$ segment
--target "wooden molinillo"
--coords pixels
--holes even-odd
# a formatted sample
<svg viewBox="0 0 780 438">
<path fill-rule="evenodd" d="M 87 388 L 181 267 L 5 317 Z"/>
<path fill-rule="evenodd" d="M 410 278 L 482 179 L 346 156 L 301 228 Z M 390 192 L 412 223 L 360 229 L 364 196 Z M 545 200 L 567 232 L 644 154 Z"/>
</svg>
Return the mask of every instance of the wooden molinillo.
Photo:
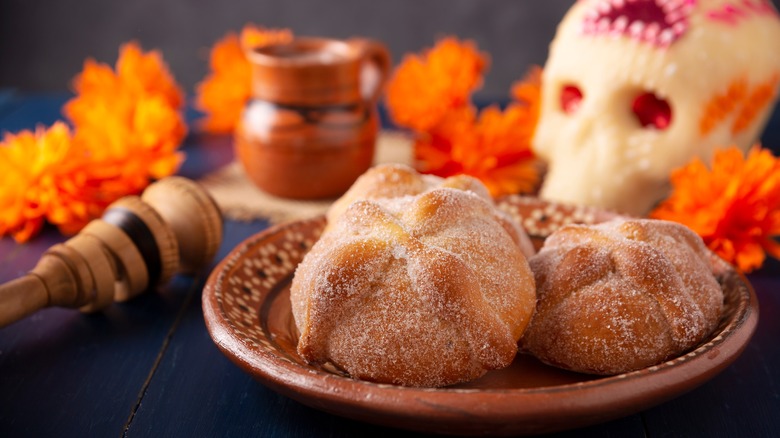
<svg viewBox="0 0 780 438">
<path fill-rule="evenodd" d="M 164 284 L 177 272 L 192 274 L 208 266 L 219 248 L 222 237 L 222 217 L 216 204 L 202 187 L 190 180 L 180 177 L 169 177 L 150 185 L 142 195 L 125 197 L 110 205 L 101 219 L 93 220 L 77 235 L 62 244 L 54 245 L 46 251 L 34 269 L 24 276 L 0 286 L 0 328 L 46 307 L 53 306 L 77 308 L 86 312 L 99 310 L 117 301 L 125 301 L 157 285 Z"/>
</svg>

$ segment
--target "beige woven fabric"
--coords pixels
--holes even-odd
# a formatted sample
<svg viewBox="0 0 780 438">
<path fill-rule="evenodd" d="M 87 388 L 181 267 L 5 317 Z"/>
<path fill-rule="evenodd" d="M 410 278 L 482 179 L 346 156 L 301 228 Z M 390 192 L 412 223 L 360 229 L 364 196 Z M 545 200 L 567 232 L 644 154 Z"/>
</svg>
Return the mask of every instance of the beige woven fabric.
<svg viewBox="0 0 780 438">
<path fill-rule="evenodd" d="M 233 162 L 198 180 L 212 196 L 220 207 L 224 216 L 235 220 L 248 221 L 267 218 L 272 224 L 308 218 L 323 214 L 334 200 L 301 201 L 281 198 L 265 193 L 254 185 L 245 175 L 239 163 Z M 411 165 L 413 161 L 412 140 L 407 134 L 393 131 L 381 131 L 377 139 L 377 146 L 374 163 L 402 163 Z"/>
</svg>

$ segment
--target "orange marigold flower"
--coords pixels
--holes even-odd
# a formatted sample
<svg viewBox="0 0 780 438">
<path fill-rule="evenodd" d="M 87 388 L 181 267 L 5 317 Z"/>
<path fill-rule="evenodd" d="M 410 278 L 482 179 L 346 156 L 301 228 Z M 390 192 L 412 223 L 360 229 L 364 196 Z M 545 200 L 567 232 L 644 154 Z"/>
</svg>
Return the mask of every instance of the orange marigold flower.
<svg viewBox="0 0 780 438">
<path fill-rule="evenodd" d="M 139 96 L 135 98 L 119 98 L 114 101 L 110 110 L 105 109 L 105 103 L 94 105 L 87 115 L 89 120 L 96 120 L 102 123 L 83 123 L 77 127 L 74 140 L 93 151 L 93 160 L 100 163 L 106 179 L 112 180 L 113 190 L 122 195 L 140 191 L 153 179 L 158 179 L 175 173 L 183 160 L 183 154 L 177 150 L 186 133 L 186 127 L 179 112 L 167 105 L 165 99 L 159 96 Z"/>
<path fill-rule="evenodd" d="M 467 108 L 449 113 L 441 124 L 428 135 L 419 138 L 415 146 L 415 152 L 418 168 L 424 172 L 444 176 L 467 174 L 480 179 L 488 188 L 493 196 L 520 193 L 531 193 L 536 187 L 539 180 L 538 166 L 530 147 L 530 141 L 533 128 L 528 122 L 530 115 L 527 107 L 517 104 L 512 104 L 504 110 L 494 106 L 484 109 L 477 115 L 473 108 Z"/>
<path fill-rule="evenodd" d="M 431 49 L 422 55 L 407 55 L 395 70 L 386 87 L 386 101 L 390 115 L 397 125 L 423 132 L 428 131 L 440 123 L 448 112 L 469 105 L 471 93 L 482 84 L 482 75 L 489 63 L 487 54 L 479 52 L 473 42 L 468 41 L 462 42 L 456 38 L 450 37 L 441 40 Z"/>
<path fill-rule="evenodd" d="M 195 106 L 206 114 L 200 125 L 202 129 L 212 133 L 232 133 L 251 94 L 251 69 L 243 48 L 292 41 L 293 33 L 287 29 L 265 29 L 251 25 L 243 27 L 240 37 L 233 33 L 229 33 L 214 45 L 210 54 L 210 73 L 196 88 Z"/>
<path fill-rule="evenodd" d="M 522 80 L 516 82 L 512 85 L 511 92 L 511 96 L 519 103 L 527 107 L 528 114 L 525 121 L 529 126 L 532 138 L 539 118 L 541 107 L 541 95 L 542 75 L 543 69 L 538 66 L 533 66 Z"/>
<path fill-rule="evenodd" d="M 170 74 L 158 52 L 143 53 L 136 43 L 128 43 L 121 47 L 115 71 L 108 66 L 89 60 L 85 61 L 84 70 L 73 82 L 77 96 L 65 104 L 64 112 L 75 126 L 74 142 L 81 144 L 91 152 L 93 162 L 99 163 L 104 179 L 111 182 L 104 187 L 116 197 L 140 191 L 152 180 L 174 174 L 183 159 L 183 154 L 176 152 L 186 134 L 186 125 L 180 111 L 183 100 L 182 93 Z"/>
<path fill-rule="evenodd" d="M 25 130 L 15 134 L 6 134 L 0 144 L 0 236 L 9 234 L 19 242 L 25 242 L 39 232 L 45 220 L 58 226 L 66 232 L 78 229 L 86 223 L 98 206 L 100 199 L 95 190 L 95 177 L 92 173 L 87 151 L 72 142 L 69 128 L 63 122 L 57 122 L 48 129 L 40 127 L 34 131 Z"/>
<path fill-rule="evenodd" d="M 714 252 L 743 272 L 750 272 L 763 264 L 767 253 L 776 258 L 780 258 L 780 246 L 775 239 L 780 235 L 780 159 L 775 158 L 769 150 L 754 146 L 745 157 L 741 150 L 735 147 L 716 152 L 710 169 L 698 158 L 672 173 L 671 180 L 673 191 L 669 198 L 651 213 L 651 217 L 679 222 L 694 230 Z"/>
<path fill-rule="evenodd" d="M 201 120 L 200 127 L 207 132 L 218 133 L 232 133 L 251 92 L 251 78 L 250 65 L 246 59 L 238 37 L 234 34 L 229 34 L 213 46 L 210 57 L 211 72 L 204 81 L 197 85 L 196 92 L 195 106 L 205 114 L 205 118 Z"/>
<path fill-rule="evenodd" d="M 294 36 L 291 30 L 287 29 L 268 29 L 249 24 L 242 29 L 240 36 L 240 40 L 242 48 L 247 49 L 260 47 L 273 44 L 288 43 L 292 41 Z"/>
<path fill-rule="evenodd" d="M 77 98 L 67 103 L 64 112 L 77 126 L 81 122 L 80 117 L 83 106 L 87 106 L 91 99 L 111 100 L 113 93 L 123 93 L 131 96 L 148 95 L 154 95 L 163 97 L 169 106 L 176 108 L 181 107 L 184 101 L 183 93 L 169 72 L 159 52 L 155 51 L 144 53 L 136 42 L 130 42 L 121 46 L 116 64 L 116 72 L 106 65 L 98 63 L 90 59 L 86 61 L 83 70 L 73 81 L 74 91 L 78 94 Z"/>
<path fill-rule="evenodd" d="M 175 108 L 181 107 L 184 102 L 183 93 L 171 75 L 160 53 L 154 50 L 147 53 L 143 52 L 137 43 L 132 42 L 123 45 L 120 49 L 120 55 L 116 64 L 116 74 L 127 87 L 143 89 L 143 94 L 159 96 L 165 99 L 168 106 Z"/>
<path fill-rule="evenodd" d="M 35 132 L 23 131 L 16 135 L 8 134 L 0 144 L 0 236 L 10 234 L 18 241 L 26 241 L 38 232 L 45 221 L 55 225 L 65 234 L 77 233 L 89 220 L 99 217 L 109 204 L 122 196 L 139 192 L 153 179 L 172 175 L 178 168 L 184 156 L 177 150 L 186 134 L 186 126 L 179 110 L 185 99 L 158 52 L 144 53 L 135 42 L 121 46 L 116 71 L 105 65 L 88 59 L 81 73 L 74 79 L 75 97 L 65 104 L 63 111 L 74 125 L 73 135 L 64 123 L 58 122 L 48 130 L 40 128 Z"/>
<path fill-rule="evenodd" d="M 453 156 L 455 147 L 453 140 L 463 138 L 466 133 L 473 131 L 477 116 L 477 110 L 472 106 L 465 106 L 450 111 L 443 116 L 443 120 L 434 128 L 426 132 L 417 133 L 414 146 L 415 166 L 420 172 L 446 177 L 463 173 L 463 164 Z"/>
</svg>

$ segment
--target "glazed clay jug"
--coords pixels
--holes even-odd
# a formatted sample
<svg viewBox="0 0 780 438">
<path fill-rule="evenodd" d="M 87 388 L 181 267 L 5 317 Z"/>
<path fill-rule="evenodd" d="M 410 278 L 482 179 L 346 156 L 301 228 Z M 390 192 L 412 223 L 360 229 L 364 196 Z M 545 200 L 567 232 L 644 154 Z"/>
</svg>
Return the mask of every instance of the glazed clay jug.
<svg viewBox="0 0 780 438">
<path fill-rule="evenodd" d="M 376 103 L 390 66 L 390 57 L 385 47 L 377 42 L 364 39 L 341 40 L 299 37 L 288 43 L 246 49 L 252 70 L 252 96 L 237 127 L 235 138 L 236 153 L 248 177 L 265 192 L 281 197 L 303 199 L 335 197 L 346 191 L 356 179 L 372 165 L 376 138 L 379 126 Z"/>
</svg>

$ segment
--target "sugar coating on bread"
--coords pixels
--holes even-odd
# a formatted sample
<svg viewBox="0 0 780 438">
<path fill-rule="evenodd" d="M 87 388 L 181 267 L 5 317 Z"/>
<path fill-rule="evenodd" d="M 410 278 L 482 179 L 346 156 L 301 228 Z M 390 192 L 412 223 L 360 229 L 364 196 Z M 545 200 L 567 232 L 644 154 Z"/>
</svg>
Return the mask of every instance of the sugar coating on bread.
<svg viewBox="0 0 780 438">
<path fill-rule="evenodd" d="M 362 200 L 393 199 L 413 195 L 418 195 L 436 188 L 451 188 L 471 192 L 493 205 L 493 200 L 488 190 L 480 180 L 467 175 L 460 175 L 444 178 L 433 175 L 420 174 L 412 168 L 403 164 L 392 163 L 374 166 L 358 178 L 351 188 L 330 207 L 327 213 L 328 230 L 354 201 Z M 505 213 L 494 208 L 490 213 L 495 217 L 518 244 L 526 257 L 533 255 L 535 251 L 530 239 L 525 231 L 521 228 Z"/>
<path fill-rule="evenodd" d="M 450 187 L 472 192 L 485 199 L 490 199 L 489 192 L 479 180 L 465 175 L 445 179 L 432 175 L 420 174 L 410 167 L 402 164 L 381 164 L 373 167 L 360 176 L 345 194 L 333 203 L 327 214 L 328 223 L 333 223 L 337 217 L 344 213 L 351 204 L 358 200 L 393 198 L 419 194 L 437 187 Z"/>
<path fill-rule="evenodd" d="M 596 226 L 568 225 L 549 236 L 542 249 L 529 261 L 536 278 L 538 298 L 537 310 L 521 343 L 524 348 L 546 363 L 575 371 L 598 374 L 617 374 L 647 367 L 676 356 L 696 346 L 717 326 L 723 307 L 723 291 L 714 276 L 708 251 L 699 237 L 688 228 L 672 222 L 644 219 L 618 219 Z"/>
<path fill-rule="evenodd" d="M 438 387 L 477 378 L 487 371 L 509 365 L 516 354 L 518 341 L 530 319 L 536 299 L 533 277 L 525 257 L 506 229 L 493 215 L 494 207 L 491 202 L 472 192 L 449 188 L 436 188 L 420 194 L 353 202 L 331 225 L 297 268 L 291 288 L 291 301 L 296 324 L 301 334 L 298 347 L 299 355 L 313 363 L 330 362 L 356 378 L 392 384 Z"/>
</svg>

